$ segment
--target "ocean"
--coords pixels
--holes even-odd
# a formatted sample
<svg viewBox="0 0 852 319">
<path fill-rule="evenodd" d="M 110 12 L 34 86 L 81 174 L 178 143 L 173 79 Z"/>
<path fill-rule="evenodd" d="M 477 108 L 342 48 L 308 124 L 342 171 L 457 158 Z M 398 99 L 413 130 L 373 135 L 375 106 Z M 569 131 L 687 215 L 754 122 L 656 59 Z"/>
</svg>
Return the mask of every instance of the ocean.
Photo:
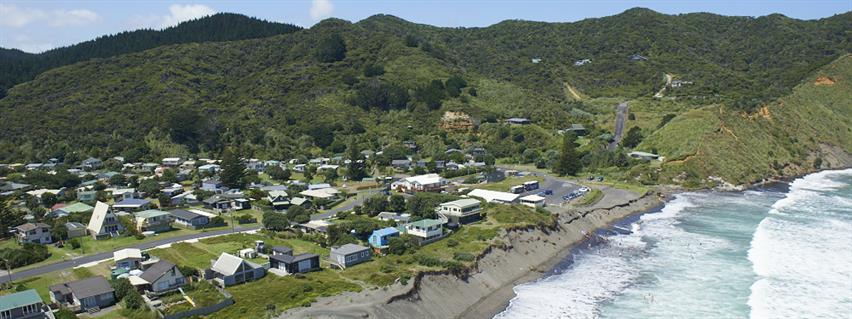
<svg viewBox="0 0 852 319">
<path fill-rule="evenodd" d="M 852 169 L 839 171 L 824 171 L 800 178 L 787 185 L 741 192 L 703 192 L 679 194 L 659 210 L 620 222 L 609 229 L 599 231 L 597 239 L 583 244 L 542 279 L 515 287 L 516 296 L 499 318 L 852 318 Z"/>
</svg>

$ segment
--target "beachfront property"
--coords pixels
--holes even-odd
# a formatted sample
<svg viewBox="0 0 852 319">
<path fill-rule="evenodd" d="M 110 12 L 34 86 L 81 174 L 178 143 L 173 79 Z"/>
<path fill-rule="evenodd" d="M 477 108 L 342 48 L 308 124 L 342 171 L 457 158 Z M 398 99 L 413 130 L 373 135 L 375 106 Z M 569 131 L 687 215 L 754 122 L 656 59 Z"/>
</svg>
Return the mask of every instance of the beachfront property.
<svg viewBox="0 0 852 319">
<path fill-rule="evenodd" d="M 372 256 L 371 250 L 367 247 L 349 243 L 339 247 L 333 247 L 330 251 L 329 261 L 334 265 L 341 269 L 343 269 L 364 262 L 370 261 Z"/>
<path fill-rule="evenodd" d="M 187 283 L 185 276 L 180 271 L 178 267 L 173 263 L 162 259 L 146 268 L 142 274 L 138 276 L 142 281 L 137 280 L 136 283 L 144 283 L 141 288 L 155 294 L 161 294 L 173 291 L 183 286 Z"/>
<path fill-rule="evenodd" d="M 475 197 L 480 198 L 484 200 L 488 203 L 493 203 L 510 204 L 514 203 L 518 200 L 519 196 L 518 194 L 480 189 L 473 189 L 470 193 L 466 194 L 471 197 Z"/>
<path fill-rule="evenodd" d="M 443 223 L 441 220 L 431 219 L 425 219 L 414 222 L 405 225 L 405 233 L 416 238 L 419 244 L 422 245 L 437 241 L 443 237 L 443 229 L 442 227 Z"/>
<path fill-rule="evenodd" d="M 210 220 L 209 216 L 202 215 L 194 212 L 181 209 L 177 209 L 175 210 L 171 210 L 169 213 L 172 217 L 174 219 L 174 223 L 180 226 L 191 229 L 197 229 L 205 227 L 209 224 Z"/>
<path fill-rule="evenodd" d="M 290 254 L 274 254 L 269 257 L 270 265 L 271 269 L 274 269 L 282 271 L 286 274 L 291 274 L 304 273 L 320 269 L 320 264 L 319 255 L 309 253 L 305 253 L 293 256 L 291 250 Z"/>
<path fill-rule="evenodd" d="M 114 305 L 116 303 L 114 290 L 103 276 L 96 276 L 83 279 L 50 286 L 49 289 L 51 301 L 61 306 L 73 311 L 85 311 L 96 310 Z"/>
<path fill-rule="evenodd" d="M 437 174 L 431 173 L 432 174 L 427 174 L 408 177 L 396 182 L 392 183 L 391 188 L 398 191 L 408 193 L 420 192 L 424 191 L 429 192 L 439 192 L 447 185 L 448 181 Z"/>
<path fill-rule="evenodd" d="M 132 198 L 128 198 L 114 204 L 113 208 L 119 211 L 134 212 L 146 210 L 150 208 L 150 201 L 143 199 Z"/>
<path fill-rule="evenodd" d="M 16 240 L 20 244 L 30 243 L 41 244 L 48 244 L 53 242 L 53 239 L 49 225 L 42 223 L 26 223 L 21 225 L 14 227 Z"/>
<path fill-rule="evenodd" d="M 90 235 L 96 239 L 100 239 L 117 236 L 124 230 L 124 228 L 108 204 L 101 202 L 97 202 L 87 227 Z"/>
<path fill-rule="evenodd" d="M 45 306 L 42 300 L 34 288 L 23 291 L 0 296 L 0 318 L 5 319 L 32 319 L 53 318 L 52 314 L 48 315 L 49 311 Z"/>
<path fill-rule="evenodd" d="M 239 257 L 223 252 L 218 259 L 212 262 L 212 266 L 204 271 L 204 278 L 211 280 L 220 287 L 225 287 L 255 280 L 264 277 L 266 273 L 266 269 L 262 266 L 245 260 Z"/>
<path fill-rule="evenodd" d="M 121 268 L 129 270 L 141 268 L 141 263 L 143 260 L 143 256 L 141 250 L 136 248 L 127 248 L 113 252 L 113 260 L 115 264 L 115 268 Z"/>
<path fill-rule="evenodd" d="M 439 205 L 436 209 L 436 213 L 447 222 L 448 226 L 453 226 L 475 222 L 481 219 L 480 213 L 481 209 L 480 201 L 475 199 L 467 198 L 439 204 Z"/>
<path fill-rule="evenodd" d="M 172 219 L 170 213 L 159 210 L 147 210 L 135 213 L 133 213 L 138 232 L 163 232 L 171 230 L 171 225 Z"/>
<path fill-rule="evenodd" d="M 530 195 L 523 197 L 519 199 L 521 204 L 527 206 L 535 208 L 538 207 L 544 207 L 546 198 L 538 195 L 532 194 L 534 195 Z"/>
<path fill-rule="evenodd" d="M 374 230 L 368 239 L 369 244 L 373 247 L 379 249 L 383 249 L 388 247 L 391 238 L 398 237 L 400 236 L 400 232 L 397 228 L 391 227 L 386 227 L 378 230 Z"/>
</svg>

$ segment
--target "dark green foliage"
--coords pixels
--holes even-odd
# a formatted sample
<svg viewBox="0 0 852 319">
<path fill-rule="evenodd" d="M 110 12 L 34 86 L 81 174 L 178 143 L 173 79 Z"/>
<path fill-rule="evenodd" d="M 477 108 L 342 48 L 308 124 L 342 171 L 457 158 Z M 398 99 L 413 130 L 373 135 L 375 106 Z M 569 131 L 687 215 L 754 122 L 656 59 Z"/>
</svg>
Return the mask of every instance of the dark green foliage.
<svg viewBox="0 0 852 319">
<path fill-rule="evenodd" d="M 61 219 L 56 219 L 58 220 L 54 220 L 54 224 L 51 228 L 51 233 L 52 237 L 56 240 L 65 239 L 68 237 L 68 230 L 66 226 L 64 224 Z"/>
<path fill-rule="evenodd" d="M 561 152 L 553 170 L 556 173 L 562 176 L 571 175 L 576 175 L 582 167 L 579 156 L 576 149 L 577 148 L 576 137 L 573 133 L 566 132 L 563 137 L 563 142 Z"/>
<path fill-rule="evenodd" d="M 444 83 L 439 80 L 432 80 L 428 85 L 419 87 L 415 91 L 415 98 L 419 101 L 427 105 L 430 109 L 434 110 L 440 108 L 442 100 L 444 99 L 446 95 Z"/>
<path fill-rule="evenodd" d="M 365 110 L 373 109 L 373 108 L 385 111 L 392 109 L 405 109 L 410 98 L 406 89 L 394 84 L 387 84 L 379 80 L 374 79 L 362 82 L 356 85 L 355 90 L 355 94 L 350 103 L 360 107 Z"/>
<path fill-rule="evenodd" d="M 223 185 L 232 188 L 241 189 L 245 185 L 246 167 L 238 155 L 230 148 L 226 148 L 222 156 L 220 179 Z"/>
<path fill-rule="evenodd" d="M 307 216 L 307 220 L 310 220 L 310 212 L 302 206 L 294 205 L 287 209 L 286 217 L 291 220 L 301 223 Z"/>
<path fill-rule="evenodd" d="M 189 277 L 198 277 L 199 275 L 199 271 L 197 268 L 189 266 L 182 265 L 178 265 L 179 270 L 184 276 Z"/>
<path fill-rule="evenodd" d="M 640 128 L 633 126 L 627 133 L 622 142 L 623 146 L 629 148 L 635 148 L 641 142 L 644 137 Z"/>
<path fill-rule="evenodd" d="M 475 256 L 467 252 L 460 251 L 456 251 L 454 255 L 453 259 L 460 261 L 471 261 L 475 260 Z"/>
<path fill-rule="evenodd" d="M 81 247 L 81 243 L 79 239 L 78 238 L 74 238 L 67 241 L 67 242 L 72 248 L 73 249 L 78 249 Z"/>
<path fill-rule="evenodd" d="M 8 248 L 0 249 L 0 262 L 3 269 L 11 268 L 12 269 L 24 266 L 42 261 L 46 259 L 50 256 L 46 246 L 37 244 L 26 243 L 20 248 Z"/>
<path fill-rule="evenodd" d="M 130 292 L 136 288 L 130 283 L 128 279 L 124 278 L 119 278 L 111 281 L 110 284 L 115 292 L 115 298 L 119 301 L 124 299 Z"/>
<path fill-rule="evenodd" d="M 406 207 L 406 211 L 412 215 L 416 219 L 436 218 L 436 215 L 434 209 L 436 207 L 441 203 L 460 199 L 456 196 L 447 194 L 435 193 L 418 192 L 408 199 Z"/>
<path fill-rule="evenodd" d="M 382 75 L 385 73 L 384 67 L 380 65 L 374 64 L 369 64 L 364 68 L 364 72 L 363 72 L 365 77 L 374 77 Z"/>
<path fill-rule="evenodd" d="M 286 215 L 281 213 L 273 212 L 265 212 L 262 217 L 262 222 L 265 229 L 273 231 L 282 231 L 288 229 L 290 225 Z"/>
<path fill-rule="evenodd" d="M 348 158 L 350 162 L 347 166 L 346 175 L 347 179 L 351 181 L 359 181 L 367 176 L 364 159 L 359 150 L 356 143 L 352 140 L 349 145 L 347 149 Z"/>
<path fill-rule="evenodd" d="M 145 306 L 144 300 L 143 299 L 139 292 L 132 288 L 127 294 L 124 299 L 125 303 L 125 308 L 130 309 L 140 309 Z"/>
<path fill-rule="evenodd" d="M 448 95 L 452 97 L 457 97 L 461 94 L 461 90 L 467 86 L 467 82 L 459 76 L 453 76 L 446 80 L 445 85 L 446 90 Z"/>
<path fill-rule="evenodd" d="M 390 196 L 389 202 L 387 207 L 390 211 L 395 212 L 403 212 L 406 208 L 406 201 L 404 196 L 396 194 Z"/>
<path fill-rule="evenodd" d="M 344 40 L 339 34 L 335 33 L 323 38 L 319 43 L 315 54 L 318 60 L 325 63 L 335 62 L 343 60 L 346 56 L 347 47 Z"/>
<path fill-rule="evenodd" d="M 301 30 L 298 26 L 267 21 L 231 13 L 220 13 L 211 16 L 185 22 L 159 31 L 146 29 L 109 35 L 74 45 L 50 50 L 39 54 L 31 54 L 12 49 L 0 49 L 0 75 L 0 92 L 4 92 L 16 84 L 31 80 L 40 73 L 49 69 L 95 58 L 109 57 L 132 52 L 137 52 L 156 47 L 170 44 L 215 41 L 225 41 L 267 37 L 272 35 L 289 33 Z M 4 94 L 0 93 L 0 99 Z"/>
<path fill-rule="evenodd" d="M 264 172 L 272 178 L 279 181 L 286 181 L 290 179 L 291 173 L 289 169 L 286 170 L 279 166 L 271 166 L 266 168 L 265 168 Z"/>
<path fill-rule="evenodd" d="M 68 173 L 67 170 L 62 169 L 58 169 L 55 174 L 49 174 L 48 172 L 41 170 L 35 170 L 27 172 L 26 176 L 16 177 L 13 181 L 22 183 L 31 184 L 37 187 L 50 189 L 69 188 L 74 187 L 80 184 L 82 180 L 78 176 Z"/>
<path fill-rule="evenodd" d="M 220 216 L 215 216 L 210 220 L 210 224 L 213 225 L 224 225 L 225 223 L 224 218 L 223 218 Z"/>
<path fill-rule="evenodd" d="M 454 247 L 458 246 L 459 242 L 454 239 L 448 239 L 447 244 L 448 247 Z"/>
<path fill-rule="evenodd" d="M 657 128 L 661 128 L 667 124 L 670 121 L 678 115 L 670 113 L 665 115 L 664 115 L 660 121 Z"/>
<path fill-rule="evenodd" d="M 416 47 L 419 45 L 420 41 L 421 40 L 417 37 L 411 34 L 407 35 L 406 35 L 404 39 L 405 43 L 406 46 L 411 47 Z"/>
<path fill-rule="evenodd" d="M 813 167 L 815 168 L 813 169 L 820 169 L 822 167 L 823 159 L 821 157 L 817 157 L 814 161 Z"/>
<path fill-rule="evenodd" d="M 408 253 L 416 251 L 419 246 L 417 244 L 416 239 L 408 235 L 402 235 L 402 236 L 390 238 L 389 243 L 388 252 L 392 254 L 398 255 L 402 255 Z"/>
<path fill-rule="evenodd" d="M 141 182 L 138 187 L 139 191 L 144 193 L 148 196 L 153 196 L 157 195 L 160 191 L 160 187 L 158 182 L 152 179 L 146 179 Z"/>
<path fill-rule="evenodd" d="M 381 195 L 378 195 L 365 199 L 362 205 L 361 210 L 362 213 L 372 217 L 377 215 L 381 212 L 386 210 L 388 204 L 386 196 Z"/>
</svg>

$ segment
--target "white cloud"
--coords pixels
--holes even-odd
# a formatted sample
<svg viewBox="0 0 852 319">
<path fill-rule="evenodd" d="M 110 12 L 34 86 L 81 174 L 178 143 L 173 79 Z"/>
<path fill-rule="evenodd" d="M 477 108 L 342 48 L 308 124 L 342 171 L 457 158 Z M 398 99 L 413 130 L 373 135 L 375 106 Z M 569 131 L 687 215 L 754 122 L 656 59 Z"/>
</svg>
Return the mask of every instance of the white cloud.
<svg viewBox="0 0 852 319">
<path fill-rule="evenodd" d="M 45 18 L 46 14 L 40 10 L 25 8 L 20 8 L 14 5 L 0 4 L 0 26 L 17 28 L 22 27 L 34 21 Z"/>
<path fill-rule="evenodd" d="M 52 19 L 48 22 L 51 26 L 55 26 L 59 27 L 64 26 L 77 26 L 84 25 L 100 21 L 101 17 L 96 13 L 92 11 L 83 9 L 77 9 L 73 10 L 56 10 L 52 12 Z"/>
<path fill-rule="evenodd" d="M 10 5 L 0 4 L 0 26 L 19 28 L 31 23 L 43 21 L 53 27 L 80 26 L 100 21 L 101 17 L 97 13 L 90 10 L 83 9 L 61 10 L 56 10 L 48 12 L 37 9 L 19 7 L 14 5 Z"/>
<path fill-rule="evenodd" d="M 164 16 L 152 15 L 143 16 L 139 15 L 131 17 L 128 21 L 128 25 L 134 28 L 143 28 L 162 29 L 176 25 L 182 22 L 203 17 L 212 15 L 216 13 L 214 9 L 206 5 L 194 4 L 190 4 L 184 5 L 177 4 L 169 6 L 169 14 Z"/>
<path fill-rule="evenodd" d="M 312 0 L 312 4 L 309 12 L 312 19 L 316 20 L 320 20 L 324 18 L 330 17 L 334 9 L 334 5 L 332 4 L 330 0 Z"/>
</svg>

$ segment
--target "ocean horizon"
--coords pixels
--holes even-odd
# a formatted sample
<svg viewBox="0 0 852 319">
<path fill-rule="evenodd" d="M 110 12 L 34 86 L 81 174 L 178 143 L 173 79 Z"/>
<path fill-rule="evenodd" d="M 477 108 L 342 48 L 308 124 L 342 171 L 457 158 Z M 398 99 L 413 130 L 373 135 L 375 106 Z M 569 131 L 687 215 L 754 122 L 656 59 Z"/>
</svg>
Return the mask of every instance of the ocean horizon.
<svg viewBox="0 0 852 319">
<path fill-rule="evenodd" d="M 816 172 L 795 180 L 784 187 L 770 187 L 739 192 L 695 192 L 679 194 L 659 209 L 623 220 L 609 228 L 598 231 L 597 236 L 573 249 L 572 253 L 542 279 L 514 287 L 516 296 L 496 318 L 845 318 L 852 317 L 852 216 L 852 169 Z"/>
</svg>

